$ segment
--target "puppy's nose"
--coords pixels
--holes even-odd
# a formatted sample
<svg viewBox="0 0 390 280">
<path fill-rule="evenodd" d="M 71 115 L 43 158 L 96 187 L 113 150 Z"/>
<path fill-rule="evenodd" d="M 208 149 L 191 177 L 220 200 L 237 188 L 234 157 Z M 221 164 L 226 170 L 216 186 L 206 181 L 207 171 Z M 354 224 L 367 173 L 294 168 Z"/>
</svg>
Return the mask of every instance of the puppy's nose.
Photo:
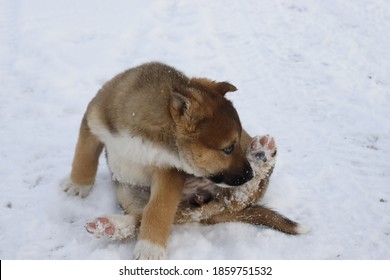
<svg viewBox="0 0 390 280">
<path fill-rule="evenodd" d="M 246 181 L 244 182 L 247 182 L 251 180 L 254 176 L 253 171 L 251 167 L 250 167 L 246 169 L 245 172 L 246 176 L 244 177 L 246 177 Z"/>
<path fill-rule="evenodd" d="M 235 185 L 238 186 L 242 185 L 247 182 L 251 180 L 254 177 L 252 168 L 249 166 L 245 168 L 241 176 L 236 179 Z"/>
</svg>

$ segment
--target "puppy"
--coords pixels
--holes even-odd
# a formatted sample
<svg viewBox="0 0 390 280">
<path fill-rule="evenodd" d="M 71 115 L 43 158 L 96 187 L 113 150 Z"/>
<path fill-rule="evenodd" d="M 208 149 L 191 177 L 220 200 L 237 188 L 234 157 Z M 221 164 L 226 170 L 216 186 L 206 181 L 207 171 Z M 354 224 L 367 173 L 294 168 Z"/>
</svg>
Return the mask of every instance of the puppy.
<svg viewBox="0 0 390 280">
<path fill-rule="evenodd" d="M 188 175 L 205 178 L 223 188 L 239 187 L 253 178 L 253 171 L 245 153 L 251 140 L 248 134 L 243 130 L 237 113 L 231 102 L 224 97 L 226 93 L 238 90 L 235 86 L 227 82 L 216 82 L 202 78 L 189 78 L 172 67 L 159 63 L 149 63 L 128 70 L 118 75 L 104 85 L 89 104 L 82 120 L 70 176 L 63 184 L 64 190 L 69 194 L 84 197 L 89 193 L 94 183 L 100 154 L 105 149 L 108 164 L 113 179 L 118 185 L 118 197 L 123 207 L 138 209 L 128 204 L 141 204 L 136 201 L 127 201 L 127 192 L 123 193 L 123 186 L 138 186 L 137 191 L 142 190 L 142 186 L 150 188 L 150 194 L 142 210 L 132 214 L 131 218 L 140 221 L 138 239 L 135 250 L 135 258 L 144 259 L 158 259 L 166 257 L 166 246 L 171 226 L 174 221 L 186 179 Z"/>
</svg>

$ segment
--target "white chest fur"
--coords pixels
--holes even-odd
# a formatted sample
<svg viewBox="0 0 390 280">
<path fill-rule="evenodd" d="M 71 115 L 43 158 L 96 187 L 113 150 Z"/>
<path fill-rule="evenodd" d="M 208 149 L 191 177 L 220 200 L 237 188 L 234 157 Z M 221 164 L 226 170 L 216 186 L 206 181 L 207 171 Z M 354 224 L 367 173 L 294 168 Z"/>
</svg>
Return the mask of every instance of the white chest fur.
<svg viewBox="0 0 390 280">
<path fill-rule="evenodd" d="M 105 144 L 107 151 L 108 163 L 114 178 L 119 181 L 132 184 L 145 185 L 150 185 L 150 182 L 153 168 L 158 167 L 174 167 L 180 169 L 184 169 L 184 165 L 179 156 L 174 154 L 174 153 L 158 147 L 149 141 L 145 140 L 138 136 L 134 136 L 122 134 L 111 135 L 105 139 Z"/>
<path fill-rule="evenodd" d="M 107 152 L 107 156 L 108 164 L 114 180 L 124 183 L 136 185 L 150 186 L 152 173 L 154 168 L 171 167 L 186 171 L 188 173 L 192 174 L 192 168 L 174 152 L 159 147 L 153 143 L 138 136 L 134 136 L 127 133 L 112 134 L 106 128 L 97 125 L 92 120 L 89 124 L 92 131 L 105 145 Z"/>
</svg>

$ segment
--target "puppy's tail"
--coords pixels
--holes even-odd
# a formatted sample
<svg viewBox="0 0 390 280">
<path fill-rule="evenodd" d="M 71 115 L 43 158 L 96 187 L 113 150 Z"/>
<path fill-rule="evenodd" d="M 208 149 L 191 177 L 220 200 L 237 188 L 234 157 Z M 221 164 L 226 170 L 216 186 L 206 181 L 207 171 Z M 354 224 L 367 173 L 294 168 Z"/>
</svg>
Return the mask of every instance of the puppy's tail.
<svg viewBox="0 0 390 280">
<path fill-rule="evenodd" d="M 299 224 L 287 218 L 275 211 L 269 209 L 263 206 L 252 206 L 244 209 L 238 212 L 227 212 L 215 215 L 206 221 L 206 223 L 211 224 L 226 222 L 243 222 L 252 224 L 257 225 L 263 225 L 280 231 L 289 234 L 303 234 L 309 232 L 310 228 Z"/>
</svg>

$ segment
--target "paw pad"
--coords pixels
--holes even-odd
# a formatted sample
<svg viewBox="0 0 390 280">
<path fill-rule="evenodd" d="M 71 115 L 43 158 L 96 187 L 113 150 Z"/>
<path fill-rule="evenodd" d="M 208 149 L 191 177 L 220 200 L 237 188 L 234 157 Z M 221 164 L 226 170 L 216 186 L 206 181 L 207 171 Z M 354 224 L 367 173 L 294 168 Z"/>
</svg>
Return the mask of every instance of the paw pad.
<svg viewBox="0 0 390 280">
<path fill-rule="evenodd" d="M 97 238 L 106 237 L 112 237 L 115 233 L 116 230 L 114 225 L 108 218 L 104 217 L 99 217 L 93 221 L 86 223 L 85 227 L 87 231 L 88 232 L 93 235 Z"/>
<path fill-rule="evenodd" d="M 100 217 L 95 219 L 85 224 L 85 230 L 96 238 L 100 238 L 104 237 L 113 240 L 122 240 L 135 237 L 137 233 L 138 227 L 137 219 L 133 216 L 129 215 L 108 215 L 110 216 Z"/>
<path fill-rule="evenodd" d="M 250 157 L 254 158 L 257 161 L 268 162 L 271 158 L 275 157 L 277 152 L 276 143 L 273 137 L 268 136 L 270 135 L 266 135 L 261 137 L 259 136 L 253 138 L 248 152 Z"/>
</svg>

